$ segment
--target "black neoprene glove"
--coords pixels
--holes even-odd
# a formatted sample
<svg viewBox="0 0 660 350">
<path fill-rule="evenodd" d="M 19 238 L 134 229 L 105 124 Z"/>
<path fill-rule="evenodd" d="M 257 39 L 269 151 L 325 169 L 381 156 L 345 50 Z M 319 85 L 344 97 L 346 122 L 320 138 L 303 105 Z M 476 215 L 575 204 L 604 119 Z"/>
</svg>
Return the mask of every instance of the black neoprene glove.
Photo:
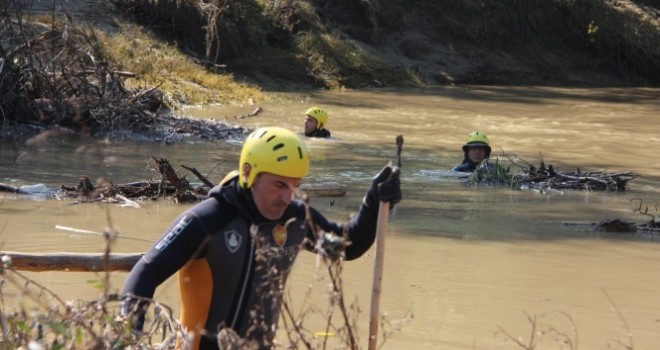
<svg viewBox="0 0 660 350">
<path fill-rule="evenodd" d="M 130 320 L 135 332 L 142 332 L 144 326 L 147 303 L 138 301 L 130 296 L 124 295 L 120 303 L 120 316 Z"/>
<path fill-rule="evenodd" d="M 371 187 L 367 193 L 367 198 L 370 205 L 376 205 L 379 201 L 388 202 L 390 203 L 390 208 L 400 201 L 402 197 L 400 185 L 400 168 L 396 166 L 387 165 L 375 176 Z"/>
</svg>

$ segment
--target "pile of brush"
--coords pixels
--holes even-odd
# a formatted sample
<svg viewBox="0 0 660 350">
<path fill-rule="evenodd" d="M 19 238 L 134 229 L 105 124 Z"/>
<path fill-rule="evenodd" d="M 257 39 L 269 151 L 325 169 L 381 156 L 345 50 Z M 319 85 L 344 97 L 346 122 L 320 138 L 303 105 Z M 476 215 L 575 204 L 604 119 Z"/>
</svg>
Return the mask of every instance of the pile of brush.
<svg viewBox="0 0 660 350">
<path fill-rule="evenodd" d="M 469 184 L 505 184 L 513 188 L 520 189 L 553 190 L 620 191 L 625 190 L 629 181 L 640 176 L 631 171 L 611 173 L 599 171 L 582 172 L 579 167 L 575 171 L 563 172 L 555 169 L 551 164 L 546 167 L 545 162 L 541 159 L 540 166 L 536 167 L 517 157 L 508 156 L 511 164 L 506 166 L 497 158 L 493 164 L 485 160 L 468 179 Z"/>
</svg>

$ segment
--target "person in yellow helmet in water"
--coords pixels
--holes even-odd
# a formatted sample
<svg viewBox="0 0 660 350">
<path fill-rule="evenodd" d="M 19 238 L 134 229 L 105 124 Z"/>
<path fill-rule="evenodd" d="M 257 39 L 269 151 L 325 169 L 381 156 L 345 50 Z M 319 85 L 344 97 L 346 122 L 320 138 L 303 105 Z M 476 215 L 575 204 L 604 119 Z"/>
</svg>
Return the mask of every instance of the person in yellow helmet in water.
<svg viewBox="0 0 660 350">
<path fill-rule="evenodd" d="M 237 339 L 232 348 L 270 349 L 273 345 L 285 283 L 298 252 L 302 249 L 352 261 L 365 253 L 375 241 L 379 202 L 389 202 L 392 206 L 401 200 L 399 167 L 387 165 L 374 178 L 360 206 L 358 213 L 347 222 L 342 224 L 328 220 L 320 212 L 294 197 L 303 178 L 308 175 L 310 162 L 308 150 L 299 136 L 289 130 L 277 127 L 265 127 L 253 131 L 244 141 L 238 166 L 221 184 L 213 188 L 206 199 L 181 214 L 136 264 L 127 276 L 122 292 L 121 314 L 138 332 L 142 329 L 146 310 L 157 287 L 177 272 L 180 295 L 180 320 L 188 335 L 186 345 L 191 349 L 219 349 L 218 342 L 226 333 Z"/>
<path fill-rule="evenodd" d="M 474 172 L 481 162 L 488 159 L 491 153 L 491 149 L 488 138 L 482 131 L 474 131 L 468 135 L 465 143 L 462 148 L 464 153 L 464 158 L 461 164 L 454 167 L 451 171 L 462 172 Z"/>
<path fill-rule="evenodd" d="M 304 135 L 308 137 L 329 138 L 331 137 L 331 132 L 326 128 L 328 121 L 328 116 L 325 111 L 318 107 L 311 107 L 306 111 L 305 116 L 304 131 Z"/>
</svg>

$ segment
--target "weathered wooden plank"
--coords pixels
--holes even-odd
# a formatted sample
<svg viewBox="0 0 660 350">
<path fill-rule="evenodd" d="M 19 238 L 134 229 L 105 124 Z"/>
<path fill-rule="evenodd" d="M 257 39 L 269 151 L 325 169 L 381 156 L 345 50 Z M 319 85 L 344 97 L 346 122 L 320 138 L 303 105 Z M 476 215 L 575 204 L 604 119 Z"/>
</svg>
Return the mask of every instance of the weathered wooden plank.
<svg viewBox="0 0 660 350">
<path fill-rule="evenodd" d="M 29 253 L 6 251 L 2 251 L 0 254 L 3 258 L 3 263 L 9 268 L 17 270 L 38 272 L 49 271 L 93 272 L 108 271 L 129 271 L 137 262 L 144 253 L 115 253 L 109 254 L 107 262 L 105 262 L 105 256 L 101 253 L 67 253 L 63 252 L 55 253 Z M 5 256 L 11 257 L 10 263 Z"/>
</svg>

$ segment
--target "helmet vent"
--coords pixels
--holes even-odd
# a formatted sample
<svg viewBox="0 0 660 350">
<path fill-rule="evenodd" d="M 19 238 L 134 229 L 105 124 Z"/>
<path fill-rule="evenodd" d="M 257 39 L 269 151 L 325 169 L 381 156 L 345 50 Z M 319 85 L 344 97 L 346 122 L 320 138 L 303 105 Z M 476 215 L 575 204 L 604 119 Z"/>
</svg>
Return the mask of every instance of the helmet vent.
<svg viewBox="0 0 660 350">
<path fill-rule="evenodd" d="M 283 156 L 281 156 L 277 158 L 277 160 L 278 162 L 285 161 L 289 158 L 285 155 Z"/>
<path fill-rule="evenodd" d="M 302 159 L 303 159 L 302 149 L 299 147 L 298 148 L 299 158 Z"/>
<path fill-rule="evenodd" d="M 280 143 L 274 146 L 273 147 L 273 151 L 276 151 L 284 147 L 284 144 Z"/>
</svg>

